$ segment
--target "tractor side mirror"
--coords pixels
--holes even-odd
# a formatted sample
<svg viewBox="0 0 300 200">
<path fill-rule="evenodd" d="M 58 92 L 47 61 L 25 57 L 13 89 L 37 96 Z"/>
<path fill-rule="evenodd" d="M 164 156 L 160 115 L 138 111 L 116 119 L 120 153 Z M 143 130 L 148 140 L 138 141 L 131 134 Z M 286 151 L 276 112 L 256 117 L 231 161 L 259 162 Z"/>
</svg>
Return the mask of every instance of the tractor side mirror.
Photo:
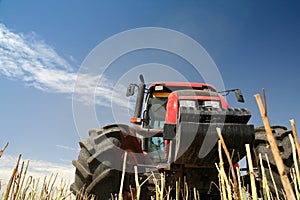
<svg viewBox="0 0 300 200">
<path fill-rule="evenodd" d="M 238 102 L 244 103 L 245 101 L 242 93 L 240 89 L 235 89 L 237 90 L 234 90 L 235 95 Z"/>
<path fill-rule="evenodd" d="M 134 84 L 130 84 L 127 89 L 126 93 L 126 97 L 133 96 L 134 94 L 134 92 L 136 85 L 139 89 L 139 87 L 143 88 L 145 87 L 144 85 L 145 83 L 144 78 L 142 74 L 141 73 L 139 77 L 140 79 L 140 83 L 141 81 L 140 85 Z"/>
<path fill-rule="evenodd" d="M 126 96 L 127 97 L 135 95 L 134 94 L 135 86 L 137 85 L 133 84 L 130 84 L 127 89 Z"/>
</svg>

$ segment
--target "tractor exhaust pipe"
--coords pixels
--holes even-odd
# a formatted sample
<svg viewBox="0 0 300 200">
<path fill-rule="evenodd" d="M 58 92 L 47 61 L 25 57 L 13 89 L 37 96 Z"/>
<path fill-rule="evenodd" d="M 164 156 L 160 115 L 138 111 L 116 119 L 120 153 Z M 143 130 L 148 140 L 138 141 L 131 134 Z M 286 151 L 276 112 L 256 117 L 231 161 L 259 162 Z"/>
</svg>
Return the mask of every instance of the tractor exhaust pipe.
<svg viewBox="0 0 300 200">
<path fill-rule="evenodd" d="M 140 79 L 140 83 L 139 85 L 135 84 L 130 84 L 128 88 L 127 89 L 126 95 L 127 97 L 132 96 L 134 95 L 135 87 L 138 87 L 138 92 L 137 96 L 135 109 L 133 118 L 137 118 L 136 119 L 141 117 L 142 108 L 144 99 L 144 94 L 146 85 L 145 84 L 144 78 L 142 74 L 141 73 L 139 77 Z"/>
<path fill-rule="evenodd" d="M 137 96 L 135 109 L 134 116 L 136 118 L 140 118 L 141 116 L 142 109 L 144 98 L 145 84 L 144 78 L 142 74 L 141 73 L 139 77 L 140 79 L 140 83 L 138 87 L 138 92 Z"/>
</svg>

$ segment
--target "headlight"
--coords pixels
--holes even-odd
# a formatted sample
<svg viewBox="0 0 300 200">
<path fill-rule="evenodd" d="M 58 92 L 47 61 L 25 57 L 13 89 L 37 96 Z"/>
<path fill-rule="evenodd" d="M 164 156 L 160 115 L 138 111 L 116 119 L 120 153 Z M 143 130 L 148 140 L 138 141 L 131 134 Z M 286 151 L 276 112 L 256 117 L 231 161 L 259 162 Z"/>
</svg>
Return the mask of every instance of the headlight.
<svg viewBox="0 0 300 200">
<path fill-rule="evenodd" d="M 203 106 L 205 107 L 220 108 L 220 102 L 218 101 L 203 101 Z"/>
<path fill-rule="evenodd" d="M 196 107 L 196 101 L 192 100 L 180 100 L 180 107 Z"/>
</svg>

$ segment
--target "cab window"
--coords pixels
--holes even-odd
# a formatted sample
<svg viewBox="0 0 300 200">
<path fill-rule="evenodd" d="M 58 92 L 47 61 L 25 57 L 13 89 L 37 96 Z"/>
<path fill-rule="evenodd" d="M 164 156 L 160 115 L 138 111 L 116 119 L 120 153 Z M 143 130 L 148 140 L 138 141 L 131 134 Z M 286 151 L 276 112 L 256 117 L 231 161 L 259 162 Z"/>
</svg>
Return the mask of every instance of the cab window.
<svg viewBox="0 0 300 200">
<path fill-rule="evenodd" d="M 168 98 L 168 95 L 171 93 L 161 92 L 153 92 L 153 93 L 150 97 L 148 103 L 149 125 L 151 128 L 162 128 L 164 124 L 165 120 L 166 110 L 166 106 Z"/>
</svg>

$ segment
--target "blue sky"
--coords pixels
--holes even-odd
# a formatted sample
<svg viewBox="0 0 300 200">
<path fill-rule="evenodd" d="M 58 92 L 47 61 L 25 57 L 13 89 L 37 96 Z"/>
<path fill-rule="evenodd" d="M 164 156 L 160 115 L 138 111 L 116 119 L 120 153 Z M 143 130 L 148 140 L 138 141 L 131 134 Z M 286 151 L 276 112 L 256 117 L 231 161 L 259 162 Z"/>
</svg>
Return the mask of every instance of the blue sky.
<svg viewBox="0 0 300 200">
<path fill-rule="evenodd" d="M 264 87 L 267 93 L 268 111 L 271 123 L 289 126 L 289 119 L 294 118 L 297 123 L 300 119 L 298 98 L 300 56 L 300 3 L 296 1 L 165 1 L 59 1 L 55 0 L 49 1 L 27 0 L 29 1 L 1 0 L 0 5 L 0 88 L 1 95 L 0 111 L 0 147 L 7 141 L 11 142 L 5 154 L 13 157 L 20 153 L 27 159 L 51 162 L 56 164 L 70 166 L 71 160 L 77 157 L 79 136 L 73 119 L 72 102 L 72 95 L 77 72 L 81 64 L 91 51 L 101 42 L 114 35 L 127 30 L 144 27 L 162 27 L 181 32 L 194 39 L 204 47 L 216 64 L 222 76 L 226 88 L 241 88 L 246 99 L 246 104 L 237 104 L 231 96 L 227 98 L 232 107 L 247 107 L 252 113 L 251 123 L 259 127 L 262 123 L 253 95 Z M 110 123 L 114 120 L 110 113 L 108 93 L 119 77 L 131 68 L 123 65 L 132 66 L 154 62 L 170 65 L 175 64 L 173 57 L 162 52 L 135 52 L 122 57 L 114 63 L 114 67 L 108 70 L 103 89 L 99 93 L 99 102 L 96 106 L 99 124 Z M 197 81 L 199 77 L 193 76 L 193 72 L 177 66 L 177 70 L 183 73 L 192 81 Z M 183 61 L 174 58 L 177 64 Z M 151 79 L 156 75 L 152 74 Z M 133 82 L 138 81 L 137 77 Z"/>
</svg>

